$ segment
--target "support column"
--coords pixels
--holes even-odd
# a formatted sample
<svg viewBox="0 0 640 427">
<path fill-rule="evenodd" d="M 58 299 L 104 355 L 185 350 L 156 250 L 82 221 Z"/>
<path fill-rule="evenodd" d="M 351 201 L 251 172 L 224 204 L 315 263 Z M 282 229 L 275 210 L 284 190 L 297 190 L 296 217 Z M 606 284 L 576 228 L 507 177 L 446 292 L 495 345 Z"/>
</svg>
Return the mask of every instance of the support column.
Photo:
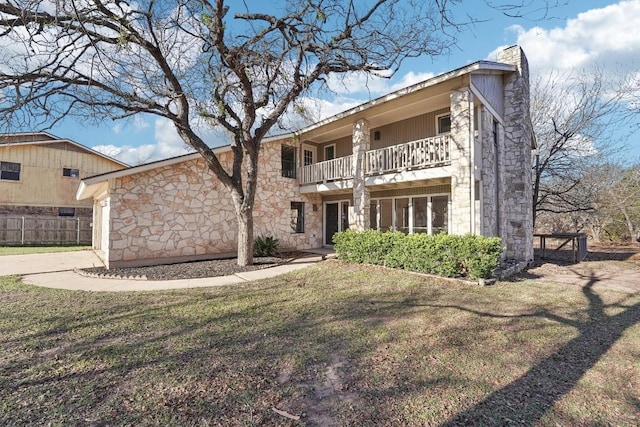
<svg viewBox="0 0 640 427">
<path fill-rule="evenodd" d="M 472 232 L 473 228 L 472 222 L 473 220 L 472 209 L 474 205 L 473 194 L 474 178 L 472 168 L 472 152 L 471 148 L 472 140 L 472 95 L 468 86 L 451 92 L 450 96 L 451 122 L 451 168 L 452 172 L 451 181 L 451 206 L 452 214 L 451 233 L 459 235 Z"/>
<path fill-rule="evenodd" d="M 352 136 L 353 147 L 352 151 L 353 167 L 354 174 L 353 179 L 353 221 L 351 221 L 352 228 L 357 231 L 365 230 L 370 228 L 370 194 L 369 190 L 365 185 L 365 158 L 370 146 L 370 130 L 369 123 L 365 118 L 354 122 Z"/>
</svg>

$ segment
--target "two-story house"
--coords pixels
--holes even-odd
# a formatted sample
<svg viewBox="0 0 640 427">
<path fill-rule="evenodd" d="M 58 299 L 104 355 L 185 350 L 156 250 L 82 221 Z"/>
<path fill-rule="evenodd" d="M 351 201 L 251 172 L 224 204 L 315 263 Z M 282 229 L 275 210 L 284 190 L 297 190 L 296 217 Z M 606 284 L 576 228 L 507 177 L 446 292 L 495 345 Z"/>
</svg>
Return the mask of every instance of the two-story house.
<svg viewBox="0 0 640 427">
<path fill-rule="evenodd" d="M 499 53 L 498 61 L 479 61 L 371 101 L 294 133 L 264 139 L 259 166 L 259 184 L 254 209 L 255 235 L 274 235 L 285 248 L 308 249 L 332 244 L 333 233 L 347 228 L 397 230 L 408 233 L 472 233 L 503 238 L 507 257 L 523 261 L 533 260 L 531 169 L 532 136 L 529 113 L 529 85 L 527 61 L 521 49 L 515 45 Z M 76 197 L 94 199 L 94 245 L 108 266 L 140 265 L 227 256 L 235 251 L 237 226 L 230 197 L 196 153 L 83 179 Z M 215 149 L 224 165 L 232 161 L 229 146 Z"/>
<path fill-rule="evenodd" d="M 92 201 L 80 201 L 75 198 L 77 188 L 82 178 L 106 172 L 122 169 L 128 165 L 68 139 L 62 139 L 45 132 L 17 133 L 0 135 L 0 215 L 11 216 L 44 216 L 81 217 L 92 218 Z"/>
</svg>

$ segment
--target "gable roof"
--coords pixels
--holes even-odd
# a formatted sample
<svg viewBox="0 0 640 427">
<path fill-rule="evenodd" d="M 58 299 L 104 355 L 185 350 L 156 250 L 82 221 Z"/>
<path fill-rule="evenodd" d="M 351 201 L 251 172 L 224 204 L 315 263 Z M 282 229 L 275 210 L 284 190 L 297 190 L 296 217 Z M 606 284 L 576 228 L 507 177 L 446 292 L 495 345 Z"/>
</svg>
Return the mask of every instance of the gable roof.
<svg viewBox="0 0 640 427">
<path fill-rule="evenodd" d="M 59 138 L 46 132 L 33 132 L 31 133 L 12 133 L 0 135 L 0 149 L 4 147 L 11 146 L 44 145 L 56 143 L 67 143 L 81 150 L 113 162 L 125 168 L 130 166 L 129 165 L 114 158 L 99 152 L 69 139 Z"/>
</svg>

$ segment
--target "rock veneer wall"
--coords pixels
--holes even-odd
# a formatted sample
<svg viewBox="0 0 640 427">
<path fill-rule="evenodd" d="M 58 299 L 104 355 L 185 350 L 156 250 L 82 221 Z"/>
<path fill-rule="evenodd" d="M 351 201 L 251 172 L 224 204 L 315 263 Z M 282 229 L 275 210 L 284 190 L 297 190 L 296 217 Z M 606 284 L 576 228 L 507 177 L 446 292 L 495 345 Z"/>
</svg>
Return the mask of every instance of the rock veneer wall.
<svg viewBox="0 0 640 427">
<path fill-rule="evenodd" d="M 109 192 L 110 202 L 110 241 L 107 256 L 109 267 L 152 264 L 172 260 L 202 259 L 235 253 L 237 241 L 237 222 L 231 197 L 227 191 L 208 169 L 202 159 L 187 161 L 116 179 Z M 260 176 L 254 208 L 254 236 L 269 235 L 280 239 L 280 247 L 303 249 L 321 246 L 322 230 L 321 201 L 319 196 L 300 196 L 297 179 L 281 177 L 281 144 L 288 141 L 277 141 L 263 144 L 258 171 Z M 292 201 L 305 203 L 305 233 L 294 233 L 291 222 L 291 205 Z M 231 152 L 226 152 L 219 155 L 223 165 L 231 163 Z"/>
<path fill-rule="evenodd" d="M 498 61 L 516 65 L 518 71 L 505 77 L 504 97 L 505 101 L 505 118 L 503 151 L 501 155 L 504 188 L 503 195 L 504 213 L 501 224 L 506 245 L 506 257 L 528 261 L 533 259 L 533 207 L 531 157 L 532 132 L 530 118 L 529 66 L 525 55 L 520 46 L 513 46 L 502 51 L 498 55 Z"/>
<path fill-rule="evenodd" d="M 460 89 L 452 91 L 450 95 L 451 103 L 451 168 L 452 172 L 451 183 L 451 224 L 450 229 L 453 234 L 463 234 L 471 232 L 471 212 L 473 207 L 471 201 L 471 187 L 473 183 L 473 177 L 471 173 L 471 138 L 470 140 L 472 117 L 471 102 L 472 94 L 467 86 Z"/>
</svg>

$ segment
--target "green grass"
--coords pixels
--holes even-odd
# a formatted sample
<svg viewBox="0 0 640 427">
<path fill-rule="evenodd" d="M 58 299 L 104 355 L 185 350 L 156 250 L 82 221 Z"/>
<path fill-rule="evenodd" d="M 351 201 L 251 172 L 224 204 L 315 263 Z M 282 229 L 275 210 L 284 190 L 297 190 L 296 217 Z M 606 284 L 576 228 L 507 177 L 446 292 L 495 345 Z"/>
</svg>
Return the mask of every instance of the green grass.
<svg viewBox="0 0 640 427">
<path fill-rule="evenodd" d="M 640 296 L 543 284 L 531 281 L 503 283 L 483 288 L 378 268 L 329 261 L 307 269 L 260 282 L 217 288 L 135 293 L 94 293 L 56 290 L 26 286 L 15 277 L 0 277 L 0 425 L 327 425 L 562 425 L 637 425 L 640 418 Z M 303 417 L 295 422 L 272 411 L 274 407 Z"/>
<path fill-rule="evenodd" d="M 36 254 L 43 253 L 66 252 L 75 251 L 90 250 L 91 246 L 61 245 L 56 246 L 0 246 L 0 256 L 7 255 L 13 255 Z"/>
</svg>

